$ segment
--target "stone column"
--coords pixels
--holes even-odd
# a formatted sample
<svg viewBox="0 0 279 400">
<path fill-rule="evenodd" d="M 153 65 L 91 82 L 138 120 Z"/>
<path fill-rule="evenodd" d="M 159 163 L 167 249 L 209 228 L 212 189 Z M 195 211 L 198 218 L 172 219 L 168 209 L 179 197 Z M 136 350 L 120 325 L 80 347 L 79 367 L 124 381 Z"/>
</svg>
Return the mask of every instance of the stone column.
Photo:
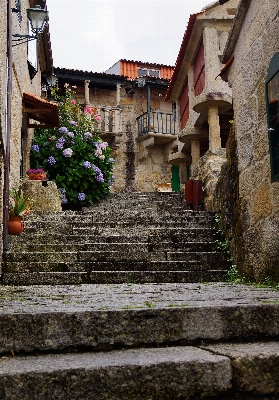
<svg viewBox="0 0 279 400">
<path fill-rule="evenodd" d="M 215 81 L 216 76 L 220 73 L 220 70 L 222 65 L 219 58 L 220 49 L 219 38 L 216 28 L 212 27 L 205 27 L 203 35 L 204 42 L 205 66 L 205 72 L 206 82 Z"/>
<path fill-rule="evenodd" d="M 116 105 L 119 106 L 121 97 L 121 91 L 120 93 L 121 89 L 121 84 L 117 84 L 116 86 L 117 90 L 116 97 Z"/>
<path fill-rule="evenodd" d="M 180 185 L 181 189 L 184 190 L 185 188 L 185 183 L 187 179 L 187 175 L 186 164 L 185 162 L 182 162 L 177 165 L 179 165 L 179 169 Z"/>
<path fill-rule="evenodd" d="M 191 142 L 191 154 L 192 160 L 191 169 L 194 170 L 198 165 L 198 163 L 200 159 L 200 144 L 199 139 L 192 139 Z"/>
<path fill-rule="evenodd" d="M 89 85 L 90 81 L 89 80 L 85 80 L 84 82 L 85 90 L 85 106 L 86 106 L 90 104 L 89 93 Z"/>
<path fill-rule="evenodd" d="M 219 106 L 210 106 L 208 110 L 208 114 L 209 134 L 209 150 L 211 150 L 215 148 L 221 148 L 220 126 L 219 122 L 218 107 Z"/>
</svg>

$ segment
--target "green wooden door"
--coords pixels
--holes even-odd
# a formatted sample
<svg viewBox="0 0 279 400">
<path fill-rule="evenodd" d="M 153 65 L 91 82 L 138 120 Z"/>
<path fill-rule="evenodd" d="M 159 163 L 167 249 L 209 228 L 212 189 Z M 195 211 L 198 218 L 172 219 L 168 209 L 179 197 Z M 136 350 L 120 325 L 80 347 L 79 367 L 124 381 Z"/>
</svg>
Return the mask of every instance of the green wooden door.
<svg viewBox="0 0 279 400">
<path fill-rule="evenodd" d="M 172 168 L 172 191 L 177 192 L 181 191 L 180 190 L 180 183 L 179 170 L 179 166 L 173 165 Z"/>
</svg>

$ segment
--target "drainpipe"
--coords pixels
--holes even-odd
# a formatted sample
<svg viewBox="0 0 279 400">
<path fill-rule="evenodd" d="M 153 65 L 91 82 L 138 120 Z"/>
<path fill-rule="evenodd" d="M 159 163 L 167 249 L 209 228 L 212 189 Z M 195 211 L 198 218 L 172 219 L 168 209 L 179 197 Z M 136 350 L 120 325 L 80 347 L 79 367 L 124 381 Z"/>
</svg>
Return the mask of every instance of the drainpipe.
<svg viewBox="0 0 279 400">
<path fill-rule="evenodd" d="M 7 0 L 7 62 L 8 66 L 7 89 L 7 114 L 6 137 L 6 151 L 4 155 L 4 182 L 3 205 L 3 250 L 8 250 L 8 229 L 9 207 L 9 185 L 10 163 L 10 148 L 11 126 L 11 112 L 12 90 L 12 62 L 13 64 L 12 55 L 12 13 L 11 0 Z"/>
</svg>

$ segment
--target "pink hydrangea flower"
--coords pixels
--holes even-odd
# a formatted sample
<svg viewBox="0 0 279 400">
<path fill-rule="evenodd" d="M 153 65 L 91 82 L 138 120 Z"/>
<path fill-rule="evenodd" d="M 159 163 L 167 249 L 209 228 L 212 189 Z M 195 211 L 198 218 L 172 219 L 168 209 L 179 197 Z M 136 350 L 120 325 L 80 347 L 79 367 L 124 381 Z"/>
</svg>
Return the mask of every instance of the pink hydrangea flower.
<svg viewBox="0 0 279 400">
<path fill-rule="evenodd" d="M 76 104 L 76 101 L 75 100 L 71 100 L 71 104 L 74 105 Z"/>
<path fill-rule="evenodd" d="M 89 113 L 87 114 L 92 114 L 92 111 L 90 107 L 88 106 L 85 107 L 85 112 Z"/>
<path fill-rule="evenodd" d="M 101 122 L 101 117 L 100 116 L 96 114 L 96 115 L 93 116 L 95 120 L 99 123 Z"/>
</svg>

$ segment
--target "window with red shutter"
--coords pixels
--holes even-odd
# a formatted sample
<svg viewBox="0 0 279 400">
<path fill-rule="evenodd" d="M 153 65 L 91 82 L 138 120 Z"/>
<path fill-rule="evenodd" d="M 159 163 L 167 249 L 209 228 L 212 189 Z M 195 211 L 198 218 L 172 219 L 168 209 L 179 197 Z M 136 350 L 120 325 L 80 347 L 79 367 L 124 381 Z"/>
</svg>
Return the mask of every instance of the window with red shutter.
<svg viewBox="0 0 279 400">
<path fill-rule="evenodd" d="M 196 58 L 194 62 L 194 84 L 195 96 L 197 96 L 202 93 L 203 90 L 205 85 L 205 68 L 204 51 L 204 47 L 203 43 L 201 43 Z"/>
<path fill-rule="evenodd" d="M 187 122 L 189 118 L 189 91 L 188 80 L 184 87 L 182 94 L 180 98 L 180 121 L 181 129 L 183 129 L 186 125 Z"/>
</svg>

